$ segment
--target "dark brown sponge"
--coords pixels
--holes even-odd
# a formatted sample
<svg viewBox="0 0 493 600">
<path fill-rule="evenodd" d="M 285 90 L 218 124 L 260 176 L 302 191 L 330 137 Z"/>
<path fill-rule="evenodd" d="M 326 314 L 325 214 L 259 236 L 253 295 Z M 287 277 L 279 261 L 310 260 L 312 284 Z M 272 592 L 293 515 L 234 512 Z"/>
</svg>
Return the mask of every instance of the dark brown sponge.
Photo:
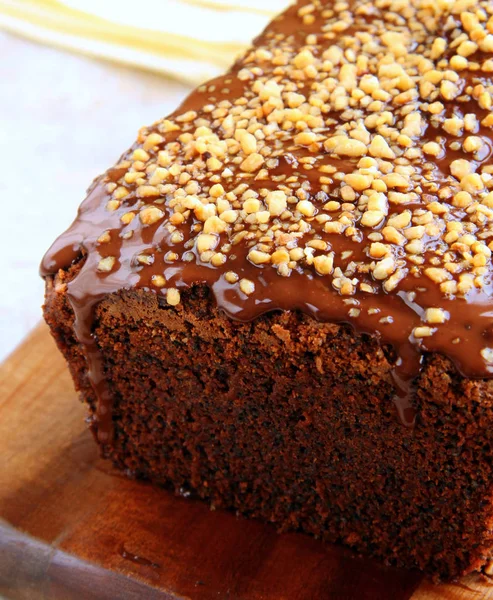
<svg viewBox="0 0 493 600">
<path fill-rule="evenodd" d="M 159 301 L 156 294 L 141 290 L 125 291 L 107 296 L 98 307 L 93 331 L 104 359 L 105 375 L 115 399 L 113 414 L 115 442 L 101 449 L 120 469 L 180 492 L 190 491 L 216 506 L 275 523 L 280 530 L 300 530 L 333 542 L 341 542 L 357 550 L 399 566 L 417 567 L 442 578 L 453 578 L 480 568 L 490 557 L 493 544 L 492 519 L 492 492 L 493 382 L 462 378 L 448 359 L 436 354 L 425 355 L 425 365 L 416 383 L 414 400 L 417 417 L 415 428 L 404 427 L 397 418 L 390 372 L 395 357 L 391 348 L 380 345 L 378 338 L 354 333 L 348 326 L 324 323 L 295 312 L 272 312 L 249 323 L 233 322 L 216 308 L 206 287 L 196 286 L 182 293 L 182 303 L 175 308 Z M 77 388 L 93 415 L 96 401 L 88 381 L 83 353 L 72 332 L 73 317 L 65 285 L 79 270 L 78 264 L 46 280 L 45 316 L 57 344 L 67 360 Z"/>
</svg>

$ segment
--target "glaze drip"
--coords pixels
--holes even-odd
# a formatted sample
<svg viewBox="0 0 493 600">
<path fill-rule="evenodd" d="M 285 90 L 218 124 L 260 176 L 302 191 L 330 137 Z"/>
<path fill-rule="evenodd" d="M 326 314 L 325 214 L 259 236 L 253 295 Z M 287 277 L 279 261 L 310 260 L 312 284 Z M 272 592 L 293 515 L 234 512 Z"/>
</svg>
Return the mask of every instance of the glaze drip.
<svg viewBox="0 0 493 600">
<path fill-rule="evenodd" d="M 355 0 L 348 3 L 301 2 L 276 19 L 229 73 L 195 90 L 173 115 L 141 131 L 137 142 L 117 165 L 94 183 L 72 226 L 53 244 L 42 262 L 41 274 L 48 278 L 85 256 L 83 267 L 68 285 L 67 294 L 75 314 L 74 333 L 85 349 L 89 376 L 98 400 L 96 422 L 100 442 L 112 441 L 112 395 L 105 382 L 103 362 L 93 330 L 95 307 L 108 294 L 136 287 L 160 294 L 172 307 L 180 302 L 180 292 L 197 284 L 208 285 L 219 308 L 231 318 L 246 322 L 272 310 L 298 310 L 321 321 L 351 324 L 356 332 L 378 336 L 384 344 L 392 344 L 397 358 L 392 370 L 398 416 L 404 425 L 413 426 L 412 383 L 419 373 L 425 352 L 446 354 L 465 377 L 489 378 L 493 373 L 491 249 L 493 234 L 492 102 L 493 8 L 486 2 L 474 3 L 480 12 L 457 11 L 452 3 L 442 1 L 432 8 L 418 0 L 403 4 L 397 0 L 366 2 Z"/>
</svg>

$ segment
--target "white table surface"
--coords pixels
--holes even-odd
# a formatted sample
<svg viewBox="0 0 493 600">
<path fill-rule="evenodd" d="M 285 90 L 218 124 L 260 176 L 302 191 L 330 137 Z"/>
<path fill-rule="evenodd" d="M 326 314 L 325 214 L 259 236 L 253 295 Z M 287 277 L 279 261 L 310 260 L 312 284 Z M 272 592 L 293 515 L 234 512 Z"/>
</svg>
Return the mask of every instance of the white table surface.
<svg viewBox="0 0 493 600">
<path fill-rule="evenodd" d="M 133 142 L 139 128 L 154 121 L 172 111 L 189 90 L 185 85 L 160 76 L 124 68 L 39 45 L 0 32 L 0 224 L 0 361 L 7 356 L 41 318 L 41 306 L 43 299 L 43 284 L 38 275 L 39 262 L 52 241 L 71 223 L 92 179 L 114 163 L 125 149 Z"/>
</svg>

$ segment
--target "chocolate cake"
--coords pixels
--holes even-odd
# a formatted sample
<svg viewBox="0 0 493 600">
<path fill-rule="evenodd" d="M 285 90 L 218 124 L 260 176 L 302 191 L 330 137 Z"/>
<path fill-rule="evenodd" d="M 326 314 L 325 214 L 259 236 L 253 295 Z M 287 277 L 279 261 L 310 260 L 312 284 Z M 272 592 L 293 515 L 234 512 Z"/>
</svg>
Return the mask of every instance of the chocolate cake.
<svg viewBox="0 0 493 600">
<path fill-rule="evenodd" d="M 173 115 L 141 130 L 133 147 L 115 165 L 93 183 L 73 225 L 52 246 L 41 264 L 46 283 L 45 317 L 89 411 L 92 428 L 104 456 L 131 475 L 197 495 L 211 504 L 274 523 L 281 530 L 301 530 L 400 566 L 415 567 L 448 579 L 482 568 L 493 554 L 493 316 L 491 251 L 493 247 L 493 4 L 487 0 L 356 0 L 333 2 L 301 1 L 277 18 L 226 75 L 200 86 Z"/>
</svg>

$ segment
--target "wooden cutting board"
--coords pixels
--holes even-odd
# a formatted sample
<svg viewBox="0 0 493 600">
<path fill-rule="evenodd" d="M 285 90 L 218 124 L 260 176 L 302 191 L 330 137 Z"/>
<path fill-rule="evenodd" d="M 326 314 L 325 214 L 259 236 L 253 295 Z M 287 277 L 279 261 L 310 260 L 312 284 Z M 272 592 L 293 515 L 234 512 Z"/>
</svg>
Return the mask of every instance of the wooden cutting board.
<svg viewBox="0 0 493 600">
<path fill-rule="evenodd" d="M 41 324 L 0 369 L 0 596 L 21 600 L 153 599 L 312 600 L 325 599 L 348 600 L 466 600 L 493 597 L 493 585 L 474 574 L 455 584 L 436 586 L 415 572 L 386 568 L 370 560 L 356 556 L 344 548 L 327 545 L 302 534 L 277 534 L 272 526 L 240 518 L 229 512 L 214 512 L 200 502 L 175 496 L 145 483 L 128 480 L 100 458 L 84 421 L 85 409 L 78 401 L 65 365 L 45 326 Z"/>
</svg>

